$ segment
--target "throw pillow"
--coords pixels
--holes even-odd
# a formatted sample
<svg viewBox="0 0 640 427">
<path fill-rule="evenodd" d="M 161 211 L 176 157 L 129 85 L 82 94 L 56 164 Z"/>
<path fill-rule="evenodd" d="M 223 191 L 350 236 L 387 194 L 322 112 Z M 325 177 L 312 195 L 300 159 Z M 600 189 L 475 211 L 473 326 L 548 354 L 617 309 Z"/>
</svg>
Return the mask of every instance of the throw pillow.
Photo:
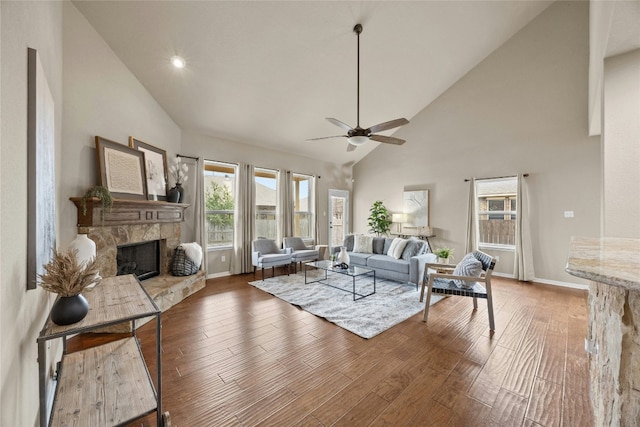
<svg viewBox="0 0 640 427">
<path fill-rule="evenodd" d="M 400 238 L 394 238 L 388 248 L 385 254 L 389 256 L 393 256 L 393 255 L 395 248 L 397 245 L 402 239 Z"/>
<path fill-rule="evenodd" d="M 453 272 L 454 275 L 480 277 L 481 273 L 482 275 L 483 268 L 482 264 L 479 260 L 475 258 L 473 254 L 469 253 L 464 257 L 456 267 Z M 453 281 L 456 286 L 460 288 L 466 288 L 468 289 L 474 286 L 475 282 L 461 280 L 455 279 Z"/>
<path fill-rule="evenodd" d="M 373 253 L 376 254 L 386 254 L 386 252 L 384 252 L 384 246 L 386 239 L 387 238 L 381 237 L 374 237 L 372 242 L 373 246 Z"/>
<path fill-rule="evenodd" d="M 343 246 L 345 246 L 347 252 L 351 252 L 353 251 L 354 243 L 354 235 L 347 235 L 344 240 L 344 242 Z"/>
<path fill-rule="evenodd" d="M 409 261 L 411 257 L 419 255 L 423 253 L 425 249 L 426 242 L 415 238 L 410 238 L 404 249 L 401 256 L 403 260 Z"/>
<path fill-rule="evenodd" d="M 395 238 L 384 238 L 384 246 L 382 252 L 382 254 L 387 255 L 389 251 L 389 249 L 394 239 Z"/>
<path fill-rule="evenodd" d="M 390 256 L 395 259 L 400 259 L 401 256 L 408 242 L 408 240 L 400 238 L 395 238 L 391 245 L 387 254 L 389 256 Z"/>
<path fill-rule="evenodd" d="M 355 235 L 353 252 L 358 253 L 373 253 L 372 248 L 373 236 L 363 235 Z"/>
</svg>

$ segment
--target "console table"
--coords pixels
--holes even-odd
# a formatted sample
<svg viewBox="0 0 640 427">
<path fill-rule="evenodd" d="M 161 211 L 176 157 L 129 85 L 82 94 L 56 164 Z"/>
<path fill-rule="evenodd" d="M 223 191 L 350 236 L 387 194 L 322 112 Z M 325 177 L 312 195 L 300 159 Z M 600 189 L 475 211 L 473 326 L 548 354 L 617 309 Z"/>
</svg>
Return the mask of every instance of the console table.
<svg viewBox="0 0 640 427">
<path fill-rule="evenodd" d="M 107 426 L 120 425 L 157 411 L 157 427 L 170 426 L 169 413 L 162 413 L 161 376 L 161 311 L 133 275 L 104 278 L 95 288 L 82 292 L 89 304 L 90 309 L 86 317 L 75 324 L 63 326 L 56 325 L 48 318 L 37 339 L 38 351 L 40 398 L 40 426 Z M 102 345 L 67 354 L 67 337 L 73 335 L 128 321 L 132 324 L 132 336 Z M 152 316 L 156 319 L 156 388 L 155 390 L 135 333 L 135 320 Z M 63 345 L 63 355 L 56 372 L 56 386 L 51 413 L 47 407 L 47 341 L 61 337 Z"/>
</svg>

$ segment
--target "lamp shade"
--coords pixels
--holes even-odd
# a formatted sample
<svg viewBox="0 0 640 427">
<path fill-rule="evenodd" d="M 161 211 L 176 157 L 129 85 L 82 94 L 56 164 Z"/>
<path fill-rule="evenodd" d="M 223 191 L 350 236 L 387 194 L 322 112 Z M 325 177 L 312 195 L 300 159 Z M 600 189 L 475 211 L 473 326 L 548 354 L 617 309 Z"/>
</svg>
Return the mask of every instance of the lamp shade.
<svg viewBox="0 0 640 427">
<path fill-rule="evenodd" d="M 356 146 L 361 145 L 367 142 L 370 139 L 366 136 L 353 136 L 348 138 L 349 143 Z"/>
<path fill-rule="evenodd" d="M 396 214 L 392 214 L 392 222 L 395 223 L 405 223 L 407 219 L 407 218 L 406 214 L 402 213 L 394 213 Z"/>
</svg>

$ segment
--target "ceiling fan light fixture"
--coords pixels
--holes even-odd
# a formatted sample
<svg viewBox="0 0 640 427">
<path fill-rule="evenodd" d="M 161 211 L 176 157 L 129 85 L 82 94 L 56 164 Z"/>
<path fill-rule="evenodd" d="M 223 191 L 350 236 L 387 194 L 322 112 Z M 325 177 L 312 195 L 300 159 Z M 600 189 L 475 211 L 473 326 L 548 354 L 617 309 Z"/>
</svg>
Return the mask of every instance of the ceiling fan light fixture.
<svg viewBox="0 0 640 427">
<path fill-rule="evenodd" d="M 355 146 L 362 145 L 369 141 L 369 137 L 365 136 L 353 136 L 348 138 L 348 142 L 353 145 Z"/>
</svg>

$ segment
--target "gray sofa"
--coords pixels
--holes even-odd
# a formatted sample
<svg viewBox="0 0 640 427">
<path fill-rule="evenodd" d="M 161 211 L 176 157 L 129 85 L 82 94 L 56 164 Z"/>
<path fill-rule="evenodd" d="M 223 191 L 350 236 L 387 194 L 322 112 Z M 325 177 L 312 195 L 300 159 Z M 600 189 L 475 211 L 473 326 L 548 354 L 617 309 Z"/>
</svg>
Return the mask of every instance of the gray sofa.
<svg viewBox="0 0 640 427">
<path fill-rule="evenodd" d="M 397 259 L 386 254 L 394 238 L 382 237 L 373 237 L 371 253 L 354 252 L 354 235 L 349 235 L 345 238 L 343 246 L 345 246 L 350 258 L 350 265 L 367 267 L 376 270 L 376 278 L 382 278 L 405 282 L 418 286 L 423 281 L 425 264 L 437 262 L 437 256 L 433 254 L 427 242 L 416 238 L 411 238 L 404 249 L 401 257 Z M 337 254 L 340 250 L 340 247 L 334 247 L 333 252 Z"/>
</svg>

